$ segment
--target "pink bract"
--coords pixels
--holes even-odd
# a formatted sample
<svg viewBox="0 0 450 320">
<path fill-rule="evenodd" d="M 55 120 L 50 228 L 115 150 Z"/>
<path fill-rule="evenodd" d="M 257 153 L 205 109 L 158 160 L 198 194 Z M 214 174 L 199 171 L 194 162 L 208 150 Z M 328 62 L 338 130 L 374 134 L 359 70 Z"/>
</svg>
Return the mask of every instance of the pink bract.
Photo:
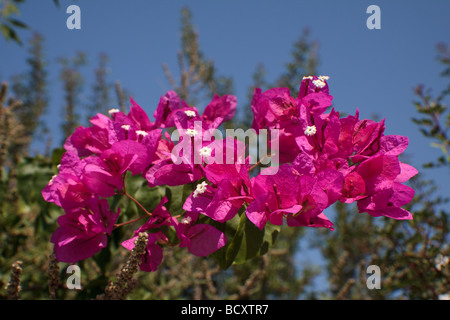
<svg viewBox="0 0 450 320">
<path fill-rule="evenodd" d="M 414 198 L 414 190 L 405 184 L 419 172 L 416 168 L 398 160 L 409 144 L 408 138 L 400 135 L 385 135 L 386 118 L 378 122 L 361 118 L 357 108 L 355 114 L 342 117 L 332 106 L 333 97 L 329 92 L 328 77 L 310 76 L 302 79 L 297 97 L 292 96 L 288 88 L 255 89 L 251 103 L 253 115 L 251 127 L 258 134 L 268 131 L 279 139 L 268 144 L 271 154 L 279 157 L 279 165 L 267 167 L 249 165 L 252 159 L 245 153 L 247 146 L 233 137 L 215 136 L 216 130 L 235 116 L 237 105 L 236 97 L 231 95 L 214 95 L 201 114 L 195 106 L 188 105 L 172 90 L 161 96 L 153 114 L 153 122 L 142 107 L 131 97 L 129 113 L 111 109 L 108 116 L 99 114 L 91 118 L 89 127 L 78 127 L 64 142 L 65 151 L 58 172 L 42 191 L 42 198 L 61 207 L 66 213 L 58 218 L 59 226 L 51 238 L 58 260 L 71 263 L 89 258 L 107 246 L 108 238 L 119 215 L 108 208 L 108 198 L 121 195 L 131 197 L 126 191 L 127 174 L 134 177 L 140 175 L 146 187 L 163 190 L 167 187 L 184 185 L 182 211 L 179 205 L 176 215 L 171 213 L 169 197 L 164 196 L 152 211 L 130 222 L 146 219 L 121 246 L 132 251 L 139 233 L 148 232 L 148 244 L 140 265 L 141 271 L 156 271 L 163 258 L 163 247 L 167 244 L 186 248 L 191 253 L 198 256 L 208 256 L 225 246 L 228 240 L 224 232 L 215 227 L 217 223 L 226 223 L 238 215 L 244 214 L 259 229 L 263 231 L 267 224 L 334 229 L 333 223 L 326 217 L 326 210 L 336 202 L 355 203 L 360 213 L 366 213 L 374 217 L 383 216 L 398 220 L 413 219 L 412 214 L 403 208 Z M 180 136 L 171 135 L 172 130 Z"/>
</svg>

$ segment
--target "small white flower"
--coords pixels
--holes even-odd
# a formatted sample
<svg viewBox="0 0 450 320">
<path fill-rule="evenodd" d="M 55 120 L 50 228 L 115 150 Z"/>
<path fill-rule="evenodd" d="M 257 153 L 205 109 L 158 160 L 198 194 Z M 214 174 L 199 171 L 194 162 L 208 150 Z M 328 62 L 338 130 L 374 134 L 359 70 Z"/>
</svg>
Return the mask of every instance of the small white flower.
<svg viewBox="0 0 450 320">
<path fill-rule="evenodd" d="M 191 137 L 193 137 L 197 135 L 199 133 L 194 129 L 188 129 L 184 132 Z"/>
<path fill-rule="evenodd" d="M 311 80 L 314 78 L 311 76 L 304 76 L 303 79 L 304 80 L 308 79 Z"/>
<path fill-rule="evenodd" d="M 317 79 L 312 81 L 315 86 L 321 88 L 323 88 L 326 84 L 323 80 Z"/>
<path fill-rule="evenodd" d="M 211 156 L 212 150 L 212 149 L 206 146 L 204 147 L 199 150 L 200 155 L 204 157 L 208 157 Z"/>
<path fill-rule="evenodd" d="M 130 129 L 130 125 L 122 125 L 121 128 L 123 128 L 123 129 L 128 131 Z"/>
<path fill-rule="evenodd" d="M 148 135 L 148 133 L 146 131 L 138 130 L 136 132 L 137 135 L 142 136 L 144 137 Z"/>
<path fill-rule="evenodd" d="M 316 125 L 311 125 L 313 126 L 307 126 L 306 131 L 305 129 L 304 134 L 308 136 L 312 136 L 312 135 L 316 134 L 317 130 L 315 126 Z"/>
<path fill-rule="evenodd" d="M 187 111 L 184 111 L 187 116 L 191 117 L 195 117 L 196 115 L 195 111 L 189 110 L 185 110 Z"/>
<path fill-rule="evenodd" d="M 190 217 L 185 217 L 181 219 L 181 224 L 189 225 L 187 224 L 191 223 L 192 219 L 191 217 Z"/>
<path fill-rule="evenodd" d="M 118 113 L 120 110 L 116 108 L 112 108 L 114 109 L 110 109 L 108 112 L 109 114 Z"/>
<path fill-rule="evenodd" d="M 323 80 L 321 81 L 328 80 L 329 80 L 330 77 L 328 76 L 319 76 L 318 79 Z"/>
<path fill-rule="evenodd" d="M 202 193 L 206 192 L 207 188 L 207 184 L 205 181 L 203 182 L 202 183 L 197 185 L 196 190 L 194 192 L 193 196 L 195 199 L 198 195 L 199 194 L 204 194 Z"/>
</svg>

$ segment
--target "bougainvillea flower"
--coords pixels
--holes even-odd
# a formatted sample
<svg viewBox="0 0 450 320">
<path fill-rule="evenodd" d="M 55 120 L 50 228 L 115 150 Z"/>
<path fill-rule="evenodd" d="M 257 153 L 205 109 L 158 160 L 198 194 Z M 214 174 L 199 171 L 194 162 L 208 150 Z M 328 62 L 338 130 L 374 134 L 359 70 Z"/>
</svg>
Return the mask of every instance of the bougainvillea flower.
<svg viewBox="0 0 450 320">
<path fill-rule="evenodd" d="M 277 121 L 277 115 L 280 116 L 284 114 L 290 114 L 289 110 L 285 112 L 285 108 L 294 111 L 293 108 L 294 105 L 288 88 L 273 88 L 263 92 L 260 88 L 256 88 L 254 91 L 251 103 L 251 108 L 254 116 L 252 126 L 252 128 L 256 130 L 272 128 L 274 127 Z"/>
<path fill-rule="evenodd" d="M 62 157 L 60 166 L 59 167 L 59 173 L 53 177 L 41 192 L 44 199 L 49 202 L 52 202 L 65 209 L 71 209 L 81 207 L 89 203 L 93 199 L 95 198 L 95 194 L 90 191 L 82 180 L 82 174 L 85 163 L 80 160 L 76 154 L 71 152 L 66 152 Z"/>
<path fill-rule="evenodd" d="M 400 207 L 407 204 L 412 200 L 415 193 L 413 189 L 408 186 L 395 182 L 392 188 L 378 191 L 369 196 L 357 201 L 357 205 L 359 212 L 366 212 L 373 216 L 386 216 L 397 220 L 412 219 L 411 213 Z"/>
<path fill-rule="evenodd" d="M 146 172 L 145 177 L 147 180 L 150 187 L 158 186 L 163 185 L 174 186 L 181 185 L 193 182 L 200 179 L 203 175 L 201 168 L 197 165 L 180 163 L 182 164 L 175 164 L 170 160 L 161 160 L 154 162 L 153 166 Z"/>
<path fill-rule="evenodd" d="M 396 177 L 395 182 L 403 183 L 406 182 L 413 177 L 418 174 L 418 170 L 412 166 L 405 163 L 400 162 L 400 174 Z"/>
<path fill-rule="evenodd" d="M 306 175 L 297 175 L 289 163 L 281 166 L 276 174 L 272 175 L 259 175 L 252 179 L 252 187 L 255 200 L 249 205 L 246 212 L 248 217 L 258 228 L 263 229 L 268 221 L 276 225 L 281 225 L 285 217 L 289 226 L 304 226 L 332 228 L 332 223 L 324 216 L 322 211 L 328 206 L 328 198 L 326 194 L 314 178 Z"/>
<path fill-rule="evenodd" d="M 102 152 L 110 147 L 107 130 L 95 126 L 86 128 L 82 126 L 76 128 L 74 133 L 67 138 L 64 144 L 64 147 L 67 152 L 71 152 L 76 154 L 80 157 L 84 157 L 93 154 L 97 154 Z"/>
<path fill-rule="evenodd" d="M 250 157 L 245 157 L 245 147 L 244 143 L 232 137 L 227 137 L 226 139 L 220 140 L 216 140 L 208 144 L 204 144 L 204 147 L 211 149 L 210 157 L 214 157 L 214 161 L 206 161 L 206 165 L 202 167 L 206 178 L 214 184 L 218 184 L 221 180 L 228 179 L 243 179 L 247 184 L 249 181 Z M 215 150 L 221 150 L 219 155 L 214 154 Z"/>
<path fill-rule="evenodd" d="M 411 219 L 412 215 L 408 211 L 401 208 L 400 207 L 410 202 L 415 194 L 413 189 L 401 183 L 413 176 L 417 172 L 408 166 L 401 165 L 397 156 L 382 154 L 374 156 L 363 162 L 357 167 L 356 171 L 365 183 L 365 189 L 364 196 L 357 200 L 359 212 L 367 212 L 374 216 L 384 215 L 396 219 Z M 402 168 L 404 172 L 402 176 Z"/>
<path fill-rule="evenodd" d="M 299 112 L 300 116 L 300 134 L 298 131 L 297 134 L 296 141 L 301 151 L 309 154 L 316 158 L 328 158 L 336 154 L 339 150 L 338 139 L 340 131 L 339 114 L 333 109 L 327 114 L 322 114 L 312 113 L 308 107 L 302 105 Z"/>
<path fill-rule="evenodd" d="M 167 128 L 175 126 L 174 120 L 173 118 L 176 111 L 181 110 L 190 111 L 191 115 L 192 113 L 198 115 L 196 108 L 190 107 L 184 100 L 180 99 L 177 93 L 173 90 L 169 90 L 165 95 L 161 97 L 157 107 L 154 113 L 155 122 L 153 127 L 160 128 Z"/>
<path fill-rule="evenodd" d="M 230 137 L 225 140 L 221 140 L 211 143 L 222 146 L 225 150 L 222 163 L 216 163 L 206 164 L 203 168 L 204 175 L 209 183 L 204 182 L 197 184 L 196 189 L 186 200 L 183 208 L 188 211 L 201 213 L 219 222 L 224 222 L 233 218 L 238 212 L 244 203 L 250 203 L 253 199 L 251 192 L 251 186 L 249 172 L 250 168 L 249 157 L 245 158 L 245 162 L 241 159 L 237 159 L 239 156 L 236 152 L 243 143 Z M 227 163 L 226 158 L 228 152 L 234 152 L 236 161 L 233 163 Z"/>
<path fill-rule="evenodd" d="M 409 140 L 407 137 L 398 135 L 389 135 L 385 136 L 383 135 L 380 139 L 380 145 L 379 152 L 388 155 L 399 155 L 404 151 L 405 151 L 408 146 L 409 142 Z"/>
<path fill-rule="evenodd" d="M 296 139 L 296 135 L 292 133 L 285 129 L 278 129 L 278 146 L 274 147 L 271 140 L 270 141 L 271 154 L 272 152 L 278 153 L 279 163 L 290 163 L 294 161 L 296 157 L 300 154 L 301 150 L 297 143 Z"/>
<path fill-rule="evenodd" d="M 235 113 L 237 104 L 235 95 L 226 95 L 220 96 L 215 94 L 209 104 L 205 108 L 202 115 L 200 115 L 196 107 L 188 105 L 184 100 L 180 99 L 176 92 L 171 90 L 169 91 L 161 98 L 156 110 L 154 113 L 155 121 L 154 128 L 167 128 L 176 126 L 175 117 L 180 113 L 187 117 L 189 120 L 196 121 L 201 120 L 209 128 L 216 128 L 222 123 L 231 119 Z M 187 125 L 182 127 L 187 130 Z"/>
<path fill-rule="evenodd" d="M 392 188 L 395 180 L 401 171 L 400 167 L 400 163 L 397 157 L 389 155 L 380 154 L 370 158 L 363 162 L 356 168 L 356 172 L 361 176 L 365 183 L 366 194 L 371 194 L 376 192 L 380 190 L 388 189 Z"/>
<path fill-rule="evenodd" d="M 327 81 L 330 78 L 327 76 L 306 76 L 302 78 L 301 84 L 299 90 L 299 96 L 297 96 L 301 99 L 306 96 L 310 94 L 317 93 L 322 93 L 329 94 L 329 87 Z"/>
<path fill-rule="evenodd" d="M 357 200 L 365 197 L 366 188 L 365 187 L 365 180 L 356 172 L 354 171 L 345 176 L 344 181 L 343 196 L 341 199 L 342 202 L 347 203 L 351 203 Z"/>
<path fill-rule="evenodd" d="M 175 91 L 169 91 L 161 97 L 154 114 L 155 122 L 151 122 L 145 111 L 130 97 L 131 106 L 128 114 L 112 108 L 107 115 L 98 114 L 90 119 L 91 127 L 79 127 L 64 143 L 65 150 L 58 173 L 42 191 L 44 199 L 63 208 L 67 213 L 58 219 L 60 225 L 52 237 L 59 261 L 75 262 L 92 256 L 107 245 L 107 238 L 119 214 L 109 211 L 107 200 L 98 197 L 111 197 L 124 188 L 125 174 L 141 175 L 147 179 L 149 187 L 164 185 L 172 186 L 195 183 L 195 188 L 183 205 L 183 211 L 173 216 L 166 207 L 169 198 L 163 197 L 132 237 L 121 244 L 131 251 L 140 232 L 148 232 L 148 245 L 139 267 L 145 271 L 155 271 L 162 261 L 163 248 L 166 244 L 183 246 L 196 256 L 207 256 L 223 247 L 227 241 L 225 233 L 209 223 L 225 223 L 244 210 L 249 220 L 261 230 L 268 224 L 327 228 L 333 231 L 333 225 L 323 211 L 335 202 L 356 203 L 359 213 L 365 212 L 374 217 L 383 216 L 399 220 L 412 219 L 411 213 L 402 208 L 414 198 L 414 189 L 404 184 L 418 173 L 417 169 L 398 160 L 408 145 L 408 137 L 396 135 L 384 135 L 385 120 L 378 122 L 359 118 L 359 111 L 342 119 L 332 106 L 333 96 L 329 95 L 328 77 L 320 76 L 303 77 L 297 97 L 292 97 L 288 88 L 255 89 L 251 105 L 254 116 L 252 126 L 261 139 L 263 131 L 269 132 L 271 138 L 268 144 L 272 166 L 263 169 L 250 178 L 250 170 L 267 165 L 262 158 L 257 165 L 250 167 L 251 154 L 245 145 L 233 136 L 224 138 L 219 127 L 234 116 L 236 109 L 236 97 L 230 95 L 214 96 L 201 115 L 196 107 L 189 105 L 179 97 Z M 177 129 L 170 134 L 169 128 Z"/>
<path fill-rule="evenodd" d="M 245 202 L 250 202 L 254 199 L 246 192 L 246 188 L 243 184 L 243 180 L 235 179 L 224 179 L 219 182 L 217 186 L 213 187 L 209 185 L 205 182 L 199 183 L 193 193 L 187 198 L 183 207 L 184 210 L 203 214 L 218 222 L 224 222 L 233 218 Z"/>
<path fill-rule="evenodd" d="M 237 100 L 235 96 L 231 95 L 226 95 L 220 96 L 215 94 L 212 99 L 210 103 L 206 106 L 204 110 L 201 118 L 206 124 L 209 128 L 216 126 L 217 120 L 215 119 L 221 119 L 220 124 L 227 121 L 231 120 L 234 116 L 236 111 L 237 104 Z"/>
<path fill-rule="evenodd" d="M 109 206 L 106 199 L 92 201 L 88 206 L 70 211 L 58 218 L 58 222 L 59 226 L 53 234 L 50 241 L 54 244 L 54 249 L 57 260 L 63 262 L 72 263 L 89 258 L 107 246 L 107 235 L 110 235 L 115 222 L 117 219 L 119 212 L 115 213 L 109 210 Z"/>
<path fill-rule="evenodd" d="M 132 105 L 128 114 L 128 118 L 132 120 L 136 126 L 138 130 L 144 131 L 148 131 L 152 130 L 154 126 L 153 125 L 150 120 L 147 114 L 142 108 L 134 99 L 130 97 L 130 100 Z"/>
<path fill-rule="evenodd" d="M 83 159 L 85 163 L 82 176 L 83 181 L 87 187 L 91 192 L 103 197 L 109 197 L 115 194 L 116 190 L 121 190 L 123 186 L 123 175 L 126 171 L 130 171 L 134 175 L 141 173 L 150 165 L 151 158 L 147 152 L 147 148 L 142 144 L 138 142 L 130 140 L 124 140 L 116 143 L 109 149 L 102 152 L 100 156 L 93 156 Z"/>
<path fill-rule="evenodd" d="M 123 187 L 123 179 L 122 174 L 120 171 L 119 163 L 122 159 L 115 153 L 110 159 L 103 159 L 97 156 L 90 157 L 85 159 L 86 164 L 83 171 L 82 180 L 89 192 L 102 197 L 112 197 L 116 192 L 116 190 L 121 190 Z M 117 168 L 113 167 L 117 164 Z"/>
<path fill-rule="evenodd" d="M 185 216 L 182 218 L 180 223 L 176 226 L 177 235 L 180 240 L 179 247 L 187 247 L 190 253 L 202 257 L 207 256 L 223 247 L 227 242 L 227 238 L 223 232 L 211 225 L 207 224 L 196 223 L 198 218 L 198 214 L 190 212 L 187 212 Z"/>
</svg>

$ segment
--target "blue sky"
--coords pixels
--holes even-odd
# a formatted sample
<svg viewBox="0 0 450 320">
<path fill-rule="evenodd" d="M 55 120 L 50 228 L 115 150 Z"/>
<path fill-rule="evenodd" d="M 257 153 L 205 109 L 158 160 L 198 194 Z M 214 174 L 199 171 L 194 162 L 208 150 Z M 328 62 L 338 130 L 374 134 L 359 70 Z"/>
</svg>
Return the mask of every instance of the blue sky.
<svg viewBox="0 0 450 320">
<path fill-rule="evenodd" d="M 416 166 L 439 157 L 439 150 L 429 147 L 429 141 L 421 136 L 411 118 L 415 115 L 413 88 L 419 83 L 431 87 L 436 95 L 445 85 L 439 75 L 442 69 L 436 59 L 436 43 L 449 41 L 450 25 L 450 2 L 445 0 L 419 1 L 404 0 L 378 1 L 352 0 L 337 1 L 267 0 L 226 1 L 186 0 L 157 1 L 153 0 L 96 0 L 60 1 L 61 5 L 58 9 L 51 0 L 27 1 L 22 7 L 20 18 L 45 37 L 45 51 L 49 65 L 50 101 L 49 119 L 53 125 L 50 129 L 58 137 L 62 103 L 62 89 L 58 79 L 59 68 L 56 59 L 63 56 L 73 56 L 77 50 L 87 52 L 88 64 L 83 71 L 87 82 L 81 98 L 86 101 L 91 93 L 90 88 L 99 53 L 104 52 L 109 56 L 110 80 L 118 80 L 151 115 L 161 95 L 171 88 L 163 73 L 162 64 L 167 63 L 173 72 L 177 71 L 176 53 L 180 48 L 180 9 L 186 5 L 192 10 L 194 24 L 199 32 L 200 45 L 206 56 L 214 60 L 219 73 L 233 78 L 238 104 L 246 104 L 247 88 L 251 85 L 252 75 L 258 63 L 265 64 L 268 80 L 274 80 L 283 70 L 290 57 L 292 47 L 304 28 L 310 28 L 310 39 L 319 42 L 320 74 L 330 76 L 329 82 L 336 110 L 353 114 L 358 107 L 362 118 L 372 118 L 374 114 L 386 119 L 386 134 L 398 134 L 410 137 L 410 145 L 407 151 Z M 0 39 L 0 78 L 9 79 L 11 75 L 26 71 L 26 48 Z M 67 15 L 66 8 L 71 4 L 77 4 L 81 10 L 81 30 L 69 30 L 66 26 Z M 369 30 L 366 26 L 367 6 L 377 4 L 381 10 L 381 30 Z M 28 30 L 19 33 L 25 43 L 32 34 Z"/>
<path fill-rule="evenodd" d="M 417 115 L 412 103 L 414 99 L 413 88 L 420 83 L 433 89 L 433 93 L 438 94 L 446 84 L 438 75 L 442 70 L 436 59 L 436 46 L 440 41 L 448 44 L 450 27 L 450 0 L 419 1 L 415 0 L 368 1 L 364 0 L 330 0 L 314 1 L 292 0 L 215 0 L 173 0 L 169 1 L 155 0 L 93 0 L 61 1 L 60 8 L 55 7 L 52 0 L 28 0 L 21 8 L 21 19 L 45 37 L 45 50 L 49 66 L 50 96 L 50 108 L 48 116 L 51 131 L 58 137 L 62 104 L 62 89 L 58 79 L 59 67 L 55 59 L 64 56 L 73 56 L 77 50 L 86 52 L 89 64 L 83 69 L 86 80 L 84 100 L 91 94 L 90 87 L 99 52 L 105 52 L 109 56 L 110 80 L 119 80 L 138 103 L 152 115 L 161 95 L 171 88 L 164 75 L 162 64 L 167 63 L 173 72 L 177 70 L 176 54 L 180 47 L 180 9 L 188 5 L 193 15 L 193 21 L 199 32 L 200 45 L 206 56 L 214 60 L 219 73 L 233 78 L 238 104 L 246 104 L 247 89 L 252 83 L 252 75 L 259 62 L 265 65 L 269 82 L 281 74 L 290 58 L 291 47 L 306 27 L 311 30 L 310 38 L 319 42 L 320 74 L 330 76 L 329 84 L 336 110 L 353 114 L 358 107 L 362 118 L 370 118 L 375 114 L 386 119 L 386 134 L 398 134 L 410 137 L 410 145 L 407 151 L 411 163 L 420 169 L 421 164 L 435 159 L 440 155 L 439 150 L 430 147 L 430 141 L 422 137 L 411 118 Z M 0 80 L 8 80 L 13 75 L 26 71 L 26 48 L 0 39 Z M 81 9 L 81 30 L 67 30 L 66 25 L 66 7 L 76 3 Z M 367 7 L 374 4 L 381 8 L 381 30 L 370 30 L 366 27 Z M 437 179 L 444 195 L 448 194 L 447 179 L 449 171 L 426 171 L 426 175 Z M 32 34 L 28 31 L 20 31 L 25 44 Z M 56 145 L 60 139 L 54 139 Z"/>
</svg>

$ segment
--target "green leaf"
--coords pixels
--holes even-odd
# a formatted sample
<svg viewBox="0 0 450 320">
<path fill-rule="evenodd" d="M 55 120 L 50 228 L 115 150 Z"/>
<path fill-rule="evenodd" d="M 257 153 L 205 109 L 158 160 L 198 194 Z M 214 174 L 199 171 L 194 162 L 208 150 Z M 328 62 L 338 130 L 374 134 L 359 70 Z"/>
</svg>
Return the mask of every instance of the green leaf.
<svg viewBox="0 0 450 320">
<path fill-rule="evenodd" d="M 2 24 L 0 27 L 3 34 L 3 35 L 7 41 L 12 40 L 13 40 L 20 45 L 22 45 L 22 43 L 18 36 L 18 34 L 10 27 L 8 25 Z"/>
<path fill-rule="evenodd" d="M 280 226 L 275 226 L 269 223 L 268 223 L 262 231 L 254 225 L 247 217 L 245 213 L 246 206 L 243 206 L 237 215 L 232 219 L 221 225 L 217 225 L 211 222 L 215 227 L 224 232 L 228 239 L 227 244 L 222 248 L 212 255 L 217 261 L 221 268 L 226 269 L 235 264 L 240 264 L 246 261 L 267 253 L 270 248 L 274 243 L 280 230 Z"/>
<path fill-rule="evenodd" d="M 222 224 L 216 222 L 208 218 L 205 222 L 210 224 L 214 226 L 225 234 L 228 240 L 226 245 L 211 255 L 217 262 L 222 269 L 226 269 L 231 266 L 239 250 L 243 237 L 243 233 L 244 229 L 243 224 L 245 220 L 241 216 L 237 215 L 234 218 Z"/>
<path fill-rule="evenodd" d="M 187 185 L 173 186 L 165 186 L 166 191 L 166 195 L 168 199 L 167 207 L 172 216 L 176 216 L 182 214 L 183 210 L 183 206 L 185 202 L 187 197 L 193 192 L 193 184 L 185 184 Z"/>
<path fill-rule="evenodd" d="M 57 148 L 52 151 L 51 161 L 53 166 L 55 166 L 55 167 L 61 163 L 62 156 L 64 155 L 65 151 L 65 149 L 63 148 Z"/>
<path fill-rule="evenodd" d="M 20 28 L 28 29 L 28 26 L 24 23 L 16 19 L 12 18 L 8 18 L 7 21 L 8 21 L 13 25 Z"/>
<path fill-rule="evenodd" d="M 257 227 L 247 218 L 246 214 L 242 214 L 245 218 L 244 233 L 239 252 L 236 257 L 234 263 L 239 264 L 246 262 L 248 260 L 265 254 L 275 242 L 278 234 L 280 230 L 280 226 L 276 226 L 269 223 L 268 222 L 263 230 L 261 230 Z"/>
<path fill-rule="evenodd" d="M 111 254 L 111 250 L 110 246 L 106 246 L 108 247 L 104 248 L 99 252 L 93 256 L 93 259 L 101 271 L 102 276 L 106 274 L 106 271 L 109 264 L 111 260 L 112 255 Z"/>
<path fill-rule="evenodd" d="M 19 162 L 17 170 L 18 191 L 23 200 L 28 204 L 33 204 L 37 201 L 39 203 L 43 203 L 43 199 L 41 193 L 42 189 L 46 186 L 51 178 L 54 174 L 54 172 L 47 161 L 38 157 L 33 158 L 24 158 Z"/>
</svg>

